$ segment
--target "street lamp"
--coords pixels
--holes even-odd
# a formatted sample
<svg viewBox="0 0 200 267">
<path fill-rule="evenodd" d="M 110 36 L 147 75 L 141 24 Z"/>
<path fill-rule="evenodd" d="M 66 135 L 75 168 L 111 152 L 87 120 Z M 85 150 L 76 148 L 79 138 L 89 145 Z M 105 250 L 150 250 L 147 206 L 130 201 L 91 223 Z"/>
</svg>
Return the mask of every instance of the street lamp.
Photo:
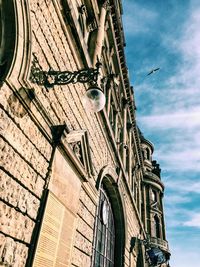
<svg viewBox="0 0 200 267">
<path fill-rule="evenodd" d="M 44 85 L 47 88 L 52 88 L 56 85 L 64 85 L 72 83 L 74 84 L 79 82 L 80 83 L 89 83 L 90 87 L 87 89 L 86 94 L 83 98 L 83 104 L 85 108 L 90 110 L 94 112 L 98 112 L 104 108 L 106 100 L 102 89 L 98 86 L 99 70 L 102 64 L 98 61 L 96 64 L 96 68 L 88 68 L 72 72 L 70 71 L 56 71 L 52 69 L 48 71 L 44 71 L 37 67 L 34 62 L 31 69 L 31 73 L 30 78 L 31 82 L 36 83 L 40 85 Z"/>
<path fill-rule="evenodd" d="M 100 87 L 96 86 L 92 86 L 88 88 L 85 95 L 82 100 L 84 108 L 87 109 L 87 108 L 92 111 L 94 112 L 98 112 L 102 110 L 104 108 L 105 104 L 106 101 L 105 96 L 103 92 Z"/>
</svg>

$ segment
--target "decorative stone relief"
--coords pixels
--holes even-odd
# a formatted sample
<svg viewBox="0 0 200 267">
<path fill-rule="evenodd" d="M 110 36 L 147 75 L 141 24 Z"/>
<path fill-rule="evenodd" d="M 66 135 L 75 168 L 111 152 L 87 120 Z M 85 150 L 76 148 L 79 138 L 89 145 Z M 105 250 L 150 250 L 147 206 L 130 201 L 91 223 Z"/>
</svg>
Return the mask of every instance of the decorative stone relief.
<svg viewBox="0 0 200 267">
<path fill-rule="evenodd" d="M 16 116 L 20 118 L 23 118 L 27 113 L 27 109 L 25 108 L 20 100 L 20 96 L 21 97 L 28 107 L 29 108 L 30 108 L 31 102 L 34 96 L 33 91 L 34 90 L 28 89 L 22 87 L 16 92 L 11 94 L 8 99 L 7 101 L 10 109 L 14 116 Z"/>
<path fill-rule="evenodd" d="M 80 27 L 86 44 L 88 42 L 89 34 L 94 31 L 98 28 L 97 22 L 94 16 L 94 15 L 88 13 L 91 13 L 87 11 L 92 11 L 89 8 L 87 9 L 86 5 L 82 5 L 78 8 L 79 12 L 79 21 Z"/>
<path fill-rule="evenodd" d="M 88 31 L 91 32 L 95 31 L 98 27 L 96 20 L 97 19 L 95 19 L 91 20 L 88 24 Z"/>
<path fill-rule="evenodd" d="M 87 24 L 88 15 L 87 14 L 87 10 L 85 5 L 81 5 L 79 8 L 79 21 L 82 32 L 84 38 L 87 38 L 88 37 Z"/>
<path fill-rule="evenodd" d="M 76 156 L 84 166 L 83 154 L 82 153 L 82 148 L 81 141 L 77 141 L 79 142 L 74 142 L 70 144 L 74 153 Z"/>
<path fill-rule="evenodd" d="M 87 172 L 89 175 L 93 174 L 93 168 L 91 158 L 89 142 L 87 134 L 87 132 L 83 130 L 71 131 L 68 135 L 67 133 L 66 139 L 67 143 L 69 143 L 74 153 L 84 167 L 84 168 Z"/>
<path fill-rule="evenodd" d="M 104 8 L 107 10 L 109 10 L 110 6 L 110 1 L 109 0 L 105 0 L 102 6 Z"/>
</svg>

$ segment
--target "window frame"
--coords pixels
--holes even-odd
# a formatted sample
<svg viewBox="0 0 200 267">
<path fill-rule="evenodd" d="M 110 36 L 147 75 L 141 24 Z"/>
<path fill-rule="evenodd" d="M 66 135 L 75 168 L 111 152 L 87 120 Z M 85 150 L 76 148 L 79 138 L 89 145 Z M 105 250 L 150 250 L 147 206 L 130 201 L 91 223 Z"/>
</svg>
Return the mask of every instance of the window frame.
<svg viewBox="0 0 200 267">
<path fill-rule="evenodd" d="M 114 218 L 112 206 L 110 200 L 106 191 L 102 185 L 100 189 L 100 194 L 98 207 L 97 211 L 95 227 L 95 240 L 93 250 L 93 265 L 91 266 L 98 267 L 110 267 L 115 266 L 115 243 L 116 237 Z M 108 208 L 108 221 L 106 225 L 103 221 L 103 207 L 104 203 L 106 203 Z M 101 235 L 99 239 L 99 233 L 105 236 L 103 240 Z M 99 245 L 104 247 L 102 251 L 100 251 Z M 98 243 L 100 240 L 101 244 Z"/>
<path fill-rule="evenodd" d="M 14 57 L 16 41 L 16 26 L 15 9 L 14 0 L 10 0 L 4 1 L 0 0 L 0 53 L 0 85 L 1 87 L 8 74 L 11 68 L 12 62 Z"/>
</svg>

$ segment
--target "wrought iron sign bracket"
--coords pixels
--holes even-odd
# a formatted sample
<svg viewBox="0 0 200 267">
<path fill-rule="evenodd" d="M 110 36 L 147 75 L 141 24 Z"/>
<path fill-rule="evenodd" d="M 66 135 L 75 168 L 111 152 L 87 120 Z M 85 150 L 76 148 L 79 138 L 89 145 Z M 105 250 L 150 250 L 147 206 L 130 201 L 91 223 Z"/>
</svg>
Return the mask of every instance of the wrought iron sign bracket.
<svg viewBox="0 0 200 267">
<path fill-rule="evenodd" d="M 48 88 L 53 88 L 55 84 L 56 85 L 64 85 L 72 83 L 74 84 L 78 82 L 81 83 L 90 83 L 90 85 L 97 85 L 98 82 L 99 70 L 102 64 L 98 61 L 96 64 L 96 68 L 88 68 L 72 72 L 70 71 L 56 71 L 50 68 L 49 71 L 42 71 L 40 67 L 39 68 L 37 63 L 38 63 L 37 59 L 34 59 L 33 64 L 31 68 L 31 72 L 30 79 L 32 83 L 36 83 L 39 85 L 43 85 Z"/>
<path fill-rule="evenodd" d="M 99 87 L 100 79 L 100 70 L 101 64 L 97 57 L 97 62 L 94 68 L 87 68 L 80 70 L 74 71 L 74 72 L 66 70 L 67 71 L 60 71 L 54 70 L 50 68 L 49 71 L 44 71 L 41 66 L 35 54 L 33 54 L 34 59 L 33 59 L 30 76 L 30 81 L 39 85 L 43 85 L 47 89 L 52 88 L 56 85 L 64 85 L 72 83 L 74 84 L 79 82 L 80 83 L 88 83 L 91 85 L 86 89 L 86 93 L 83 97 L 83 104 L 84 108 L 93 112 L 99 112 L 104 108 L 106 100 L 103 90 Z"/>
</svg>

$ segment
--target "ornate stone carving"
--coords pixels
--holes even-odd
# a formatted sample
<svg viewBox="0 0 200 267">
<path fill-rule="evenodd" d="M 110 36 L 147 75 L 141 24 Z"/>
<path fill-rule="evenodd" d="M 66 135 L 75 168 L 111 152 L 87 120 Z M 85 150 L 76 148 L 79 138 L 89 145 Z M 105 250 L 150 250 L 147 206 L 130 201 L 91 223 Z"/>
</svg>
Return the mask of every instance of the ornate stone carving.
<svg viewBox="0 0 200 267">
<path fill-rule="evenodd" d="M 108 0 L 104 1 L 104 2 L 102 6 L 104 8 L 107 10 L 111 9 L 110 8 L 110 2 L 111 1 Z"/>
<path fill-rule="evenodd" d="M 81 141 L 77 141 L 79 142 L 74 142 L 70 144 L 74 152 L 74 153 L 76 156 L 84 166 L 83 154 L 82 151 Z"/>
<path fill-rule="evenodd" d="M 94 19 L 88 23 L 88 31 L 91 32 L 92 32 L 98 28 L 98 26 L 96 20 L 97 19 Z"/>
<path fill-rule="evenodd" d="M 79 130 L 81 131 L 72 131 L 67 135 L 66 140 L 70 145 L 71 146 L 74 153 L 84 167 L 86 171 L 87 171 L 89 175 L 93 174 L 92 162 L 90 152 L 89 142 L 87 132 L 83 130 Z"/>
<path fill-rule="evenodd" d="M 160 211 L 161 209 L 161 207 L 159 203 L 157 202 L 159 201 L 152 201 L 150 205 L 152 207 L 150 208 L 156 211 Z"/>
<path fill-rule="evenodd" d="M 79 8 L 79 22 L 82 32 L 84 38 L 86 37 L 87 33 L 87 18 L 88 20 L 87 10 L 85 5 L 81 5 Z"/>
</svg>

